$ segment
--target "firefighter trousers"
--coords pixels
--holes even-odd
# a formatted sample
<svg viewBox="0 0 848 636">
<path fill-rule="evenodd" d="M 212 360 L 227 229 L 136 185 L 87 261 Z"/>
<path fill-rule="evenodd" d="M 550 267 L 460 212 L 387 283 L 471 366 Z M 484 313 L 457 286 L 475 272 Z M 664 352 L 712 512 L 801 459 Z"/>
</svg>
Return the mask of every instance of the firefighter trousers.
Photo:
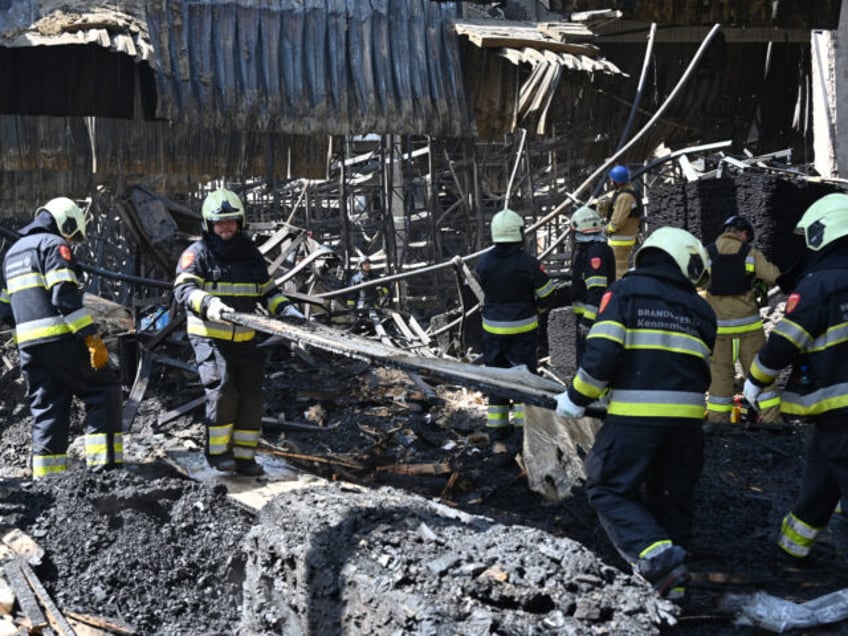
<svg viewBox="0 0 848 636">
<path fill-rule="evenodd" d="M 685 548 L 690 539 L 694 507 L 694 490 L 703 466 L 703 431 L 699 420 L 678 420 L 657 424 L 647 418 L 644 424 L 625 423 L 614 417 L 609 417 L 596 435 L 594 444 L 586 459 L 586 493 L 612 543 L 629 563 L 636 563 L 645 550 L 656 543 L 669 540 Z"/>
<path fill-rule="evenodd" d="M 537 347 L 538 329 L 527 332 L 507 335 L 495 334 L 484 331 L 482 341 L 485 366 L 500 368 L 511 368 L 525 364 L 530 372 L 535 373 L 537 369 Z M 510 400 L 505 396 L 492 393 L 487 395 L 488 400 L 487 427 L 492 428 L 502 428 L 509 425 Z M 524 412 L 523 405 L 513 405 L 514 425 L 519 426 L 524 426 Z"/>
<path fill-rule="evenodd" d="M 805 464 L 799 497 L 793 506 L 792 512 L 801 520 L 813 527 L 822 527 L 827 524 L 836 505 L 843 493 L 848 497 L 848 432 L 842 423 L 816 425 L 806 451 Z"/>
<path fill-rule="evenodd" d="M 264 403 L 262 384 L 264 376 L 264 356 L 254 340 L 237 342 L 191 336 L 189 338 L 195 353 L 198 370 L 206 394 L 206 423 L 207 429 L 206 450 L 208 455 L 220 455 L 232 452 L 237 459 L 253 459 L 259 440 Z"/>
<path fill-rule="evenodd" d="M 86 461 L 89 467 L 115 465 L 123 462 L 122 423 L 121 419 L 122 397 L 119 375 L 109 365 L 99 370 L 91 368 L 89 351 L 80 338 L 69 337 L 53 342 L 27 346 L 20 349 L 20 361 L 22 372 L 27 384 L 27 391 L 32 417 L 32 452 L 36 477 L 55 471 L 48 468 L 40 472 L 36 469 L 40 458 L 55 458 L 54 469 L 64 470 L 69 442 L 72 399 L 75 395 L 82 401 L 85 409 Z"/>
<path fill-rule="evenodd" d="M 615 258 L 616 280 L 620 280 L 630 267 L 630 258 L 635 244 L 635 243 L 620 245 L 611 245 Z"/>
<path fill-rule="evenodd" d="M 744 378 L 747 374 L 753 361 L 765 342 L 765 336 L 762 328 L 735 335 L 721 334 L 717 336 L 711 360 L 711 378 L 707 406 L 707 420 L 715 422 L 729 423 L 733 404 L 733 399 L 737 391 L 736 380 L 736 364 L 738 360 Z M 780 401 L 776 386 L 772 384 L 764 389 L 760 397 L 761 410 L 758 417 L 764 422 L 780 422 Z"/>
</svg>

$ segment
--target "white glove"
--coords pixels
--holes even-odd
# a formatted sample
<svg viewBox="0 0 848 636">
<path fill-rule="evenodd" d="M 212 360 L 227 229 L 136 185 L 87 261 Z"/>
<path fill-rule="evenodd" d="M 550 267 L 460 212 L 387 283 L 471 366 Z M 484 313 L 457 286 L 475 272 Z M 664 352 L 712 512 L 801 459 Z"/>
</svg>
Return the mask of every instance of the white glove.
<svg viewBox="0 0 848 636">
<path fill-rule="evenodd" d="M 743 396 L 752 406 L 755 410 L 759 410 L 758 399 L 764 388 L 754 384 L 750 379 L 746 379 L 743 386 Z"/>
<path fill-rule="evenodd" d="M 295 305 L 290 303 L 286 305 L 280 315 L 284 317 L 288 317 L 300 319 L 305 321 L 305 316 Z"/>
<path fill-rule="evenodd" d="M 585 407 L 579 406 L 573 403 L 569 397 L 567 391 L 559 394 L 555 397 L 557 404 L 556 413 L 562 416 L 569 417 L 582 417 L 585 412 Z"/>
<path fill-rule="evenodd" d="M 217 297 L 212 297 L 206 309 L 206 315 L 207 319 L 215 321 L 222 321 L 222 313 L 229 312 L 234 312 L 233 308 L 226 304 Z"/>
</svg>

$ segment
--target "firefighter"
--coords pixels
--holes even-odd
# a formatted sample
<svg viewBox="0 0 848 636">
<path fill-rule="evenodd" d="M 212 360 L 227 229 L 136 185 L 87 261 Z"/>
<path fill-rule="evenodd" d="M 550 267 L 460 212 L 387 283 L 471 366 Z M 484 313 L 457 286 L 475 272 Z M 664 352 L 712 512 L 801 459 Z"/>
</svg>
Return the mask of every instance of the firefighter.
<svg viewBox="0 0 848 636">
<path fill-rule="evenodd" d="M 574 239 L 571 264 L 572 284 L 572 305 L 575 321 L 576 362 L 579 367 L 585 347 L 586 337 L 596 318 L 600 300 L 607 287 L 615 281 L 615 257 L 603 234 L 603 223 L 597 212 L 589 206 L 582 206 L 572 215 L 571 223 Z"/>
<path fill-rule="evenodd" d="M 348 300 L 348 307 L 361 311 L 371 309 L 377 305 L 382 304 L 389 294 L 389 289 L 384 286 L 377 286 L 359 289 L 355 296 Z M 349 282 L 349 286 L 353 287 L 380 278 L 373 272 L 372 263 L 369 257 L 361 257 L 359 265 L 359 269 L 351 278 Z"/>
<path fill-rule="evenodd" d="M 482 317 L 484 365 L 492 367 L 509 368 L 524 365 L 534 374 L 537 369 L 537 344 L 539 313 L 545 311 L 553 298 L 554 286 L 538 260 L 523 249 L 523 218 L 511 209 L 504 209 L 493 216 L 491 224 L 492 249 L 485 252 L 478 261 L 476 272 L 484 294 Z M 509 422 L 510 399 L 491 393 L 488 397 L 487 426 L 492 439 L 501 440 L 508 438 L 513 431 L 513 427 L 522 428 L 524 424 L 524 404 L 513 404 L 513 424 Z"/>
<path fill-rule="evenodd" d="M 631 177 L 629 169 L 623 165 L 616 165 L 609 171 L 609 182 L 612 188 L 610 193 L 598 199 L 597 208 L 602 217 L 608 219 L 606 230 L 608 241 L 614 252 L 616 261 L 616 279 L 620 279 L 628 269 L 630 256 L 639 234 L 643 209 L 641 198 L 634 185 L 630 181 Z"/>
<path fill-rule="evenodd" d="M 711 276 L 706 298 L 717 315 L 718 333 L 712 359 L 712 380 L 709 389 L 707 412 L 707 430 L 730 421 L 736 387 L 736 362 L 740 363 L 743 375 L 747 374 L 754 357 L 766 341 L 760 314 L 757 287 L 761 285 L 766 288 L 774 285 L 780 275 L 779 269 L 767 260 L 761 251 L 751 245 L 754 239 L 754 229 L 750 222 L 742 216 L 734 215 L 725 220 L 720 236 L 706 248 L 711 260 Z M 760 421 L 773 422 L 780 420 L 780 396 L 773 384 L 760 395 Z"/>
<path fill-rule="evenodd" d="M 815 425 L 806 453 L 806 463 L 798 498 L 782 522 L 778 543 L 783 552 L 796 560 L 802 559 L 808 555 L 818 535 L 829 522 L 841 495 L 848 495 L 848 430 L 845 425 L 848 414 L 848 338 L 844 336 L 848 325 L 848 194 L 834 193 L 820 198 L 807 209 L 795 227 L 795 232 L 804 236 L 807 249 L 806 267 L 786 302 L 784 316 L 771 332 L 766 343 L 754 359 L 743 387 L 744 397 L 755 406 L 783 368 L 792 365 L 792 370 L 782 395 L 781 411 L 789 416 L 807 418 Z"/>
<path fill-rule="evenodd" d="M 710 352 L 715 340 L 716 318 L 711 308 L 695 289 L 708 278 L 708 257 L 701 243 L 685 230 L 663 226 L 650 235 L 635 255 L 635 269 L 610 287 L 601 300 L 598 316 L 589 334 L 583 360 L 569 389 L 557 396 L 557 414 L 580 418 L 588 405 L 609 389 L 607 416 L 585 461 L 586 493 L 612 543 L 637 574 L 647 580 L 661 596 L 672 598 L 682 597 L 689 574 L 684 562 L 692 525 L 695 487 L 703 465 L 703 417 L 706 391 L 710 380 Z"/>
<path fill-rule="evenodd" d="M 242 475 L 259 476 L 265 471 L 254 459 L 260 436 L 264 398 L 262 388 L 264 359 L 252 329 L 225 321 L 227 312 L 253 312 L 261 301 L 272 314 L 304 319 L 303 315 L 280 290 L 270 276 L 263 256 L 245 232 L 246 218 L 243 203 L 235 193 L 225 188 L 210 192 L 202 204 L 203 236 L 184 251 L 178 263 L 174 287 L 176 300 L 186 307 L 188 337 L 193 349 L 206 396 L 206 457 L 210 466 L 221 472 L 236 472 Z"/>
<path fill-rule="evenodd" d="M 78 205 L 67 197 L 58 197 L 51 200 L 37 210 L 34 220 L 20 230 L 20 238 L 10 247 L 3 264 L 6 287 L 0 300 L 0 315 L 6 323 L 15 328 L 15 340 L 18 346 L 22 373 L 26 381 L 32 417 L 32 471 L 35 479 L 66 471 L 72 399 L 76 395 L 85 406 L 85 457 L 87 469 L 95 472 L 123 466 L 123 448 L 121 417 L 121 386 L 118 374 L 109 364 L 109 354 L 90 312 L 84 305 L 79 277 L 81 270 L 74 258 L 71 243 L 85 240 L 86 219 Z"/>
</svg>

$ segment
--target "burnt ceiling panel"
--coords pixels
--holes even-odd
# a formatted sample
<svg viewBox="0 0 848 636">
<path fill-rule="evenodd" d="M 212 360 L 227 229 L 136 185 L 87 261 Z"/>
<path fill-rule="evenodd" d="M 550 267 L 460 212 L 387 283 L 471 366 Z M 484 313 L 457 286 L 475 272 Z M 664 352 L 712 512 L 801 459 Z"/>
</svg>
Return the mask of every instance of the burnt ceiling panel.
<svg viewBox="0 0 848 636">
<path fill-rule="evenodd" d="M 621 10 L 625 20 L 637 20 L 672 25 L 704 25 L 714 23 L 739 27 L 771 27 L 797 29 L 837 29 L 841 0 L 707 0 L 551 0 L 551 9 L 567 13 L 607 9 Z"/>
</svg>

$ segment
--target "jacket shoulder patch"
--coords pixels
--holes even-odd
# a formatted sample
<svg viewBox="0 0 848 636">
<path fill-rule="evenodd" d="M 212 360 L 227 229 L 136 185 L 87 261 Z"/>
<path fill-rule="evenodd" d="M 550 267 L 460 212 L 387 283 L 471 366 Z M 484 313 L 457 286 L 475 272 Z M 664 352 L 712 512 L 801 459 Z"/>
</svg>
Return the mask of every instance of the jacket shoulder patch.
<svg viewBox="0 0 848 636">
<path fill-rule="evenodd" d="M 613 292 L 608 290 L 602 297 L 599 307 L 598 314 L 600 315 L 605 310 L 612 298 Z"/>
<path fill-rule="evenodd" d="M 792 313 L 796 308 L 800 302 L 801 298 L 800 294 L 794 291 L 788 298 L 786 303 L 785 310 L 786 314 Z"/>
<path fill-rule="evenodd" d="M 600 257 L 592 257 L 590 260 L 590 264 L 592 268 L 592 269 L 597 270 L 601 268 L 603 263 L 602 258 Z"/>
<path fill-rule="evenodd" d="M 195 259 L 195 253 L 191 250 L 186 250 L 182 255 L 180 259 L 180 268 L 184 270 L 190 267 L 194 263 Z"/>
<path fill-rule="evenodd" d="M 70 248 L 67 244 L 61 244 L 58 249 L 60 256 L 65 260 L 70 262 L 73 257 L 72 252 Z"/>
</svg>

